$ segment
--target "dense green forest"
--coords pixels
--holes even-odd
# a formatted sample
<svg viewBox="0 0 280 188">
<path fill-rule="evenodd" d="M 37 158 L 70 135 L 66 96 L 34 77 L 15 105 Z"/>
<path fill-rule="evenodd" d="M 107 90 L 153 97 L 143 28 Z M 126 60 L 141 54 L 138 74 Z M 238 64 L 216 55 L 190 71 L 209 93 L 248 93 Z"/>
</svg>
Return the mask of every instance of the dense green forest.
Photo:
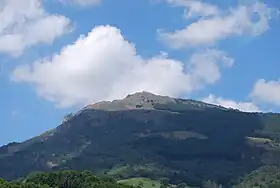
<svg viewBox="0 0 280 188">
<path fill-rule="evenodd" d="M 242 188 L 246 187 L 265 188 L 276 187 L 280 182 L 280 115 L 272 113 L 247 113 L 208 104 L 193 100 L 175 99 L 144 93 L 131 95 L 120 101 L 104 102 L 88 106 L 78 112 L 68 116 L 58 127 L 39 136 L 21 143 L 12 143 L 0 148 L 0 176 L 9 181 L 25 176 L 34 171 L 52 172 L 58 170 L 88 170 L 100 176 L 107 175 L 119 181 L 138 178 L 150 179 L 154 181 L 160 181 L 164 178 L 168 185 L 178 186 L 187 185 L 193 187 L 204 187 L 209 185 L 219 187 L 237 187 Z"/>
<path fill-rule="evenodd" d="M 71 171 L 58 171 L 60 172 L 44 173 L 34 173 L 30 175 L 26 178 L 23 178 L 19 180 L 11 182 L 7 182 L 0 178 L 0 188 L 133 188 L 130 186 L 118 183 L 110 178 L 99 178 L 92 173 L 88 171 L 81 172 Z"/>
</svg>

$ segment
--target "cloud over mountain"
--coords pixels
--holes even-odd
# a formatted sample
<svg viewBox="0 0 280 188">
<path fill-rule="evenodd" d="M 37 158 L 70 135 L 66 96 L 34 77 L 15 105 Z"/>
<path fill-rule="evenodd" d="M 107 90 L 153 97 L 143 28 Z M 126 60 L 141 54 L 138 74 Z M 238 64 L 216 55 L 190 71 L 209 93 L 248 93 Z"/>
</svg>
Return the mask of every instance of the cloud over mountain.
<svg viewBox="0 0 280 188">
<path fill-rule="evenodd" d="M 184 62 L 169 58 L 167 54 L 162 53 L 150 58 L 146 58 L 138 54 L 135 45 L 126 40 L 122 35 L 120 30 L 115 27 L 109 26 L 99 26 L 92 29 L 87 36 L 81 35 L 74 44 L 66 45 L 59 53 L 47 58 L 39 60 L 32 65 L 19 66 L 13 73 L 13 80 L 19 82 L 26 82 L 34 85 L 39 95 L 57 104 L 62 107 L 68 107 L 74 105 L 82 105 L 103 100 L 109 100 L 123 97 L 128 94 L 143 90 L 162 95 L 179 96 L 185 95 L 202 88 L 206 85 L 215 83 L 221 76 L 221 69 L 233 66 L 234 60 L 224 52 L 214 49 L 197 52 L 191 56 L 188 62 Z"/>
<path fill-rule="evenodd" d="M 237 109 L 241 111 L 248 112 L 257 112 L 261 111 L 259 107 L 253 103 L 251 102 L 247 102 L 237 101 L 239 102 L 230 99 L 226 99 L 221 97 L 217 97 L 214 95 L 211 94 L 207 97 L 201 100 L 207 103 L 218 105 L 220 105 L 224 107 L 229 108 Z"/>
<path fill-rule="evenodd" d="M 273 80 L 267 81 L 264 79 L 259 79 L 254 85 L 253 89 L 250 95 L 251 97 L 252 98 L 257 101 L 267 103 L 276 106 L 280 106 L 280 79 L 278 80 Z"/>
</svg>

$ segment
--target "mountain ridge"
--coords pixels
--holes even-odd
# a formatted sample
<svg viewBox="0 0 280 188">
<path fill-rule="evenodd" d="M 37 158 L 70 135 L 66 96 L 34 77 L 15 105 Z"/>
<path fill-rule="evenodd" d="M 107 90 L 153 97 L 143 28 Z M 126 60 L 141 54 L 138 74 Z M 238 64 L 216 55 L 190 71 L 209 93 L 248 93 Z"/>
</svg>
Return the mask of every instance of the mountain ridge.
<svg viewBox="0 0 280 188">
<path fill-rule="evenodd" d="M 0 176 L 9 179 L 19 178 L 33 171 L 47 171 L 71 169 L 78 170 L 90 170 L 96 173 L 107 173 L 118 179 L 134 177 L 148 177 L 154 179 L 165 177 L 169 179 L 171 184 L 177 184 L 181 181 L 185 181 L 188 185 L 199 186 L 205 181 L 212 180 L 226 186 L 238 184 L 241 178 L 262 169 L 271 169 L 273 173 L 280 165 L 280 118 L 280 114 L 252 113 L 243 112 L 188 99 L 179 99 L 155 95 L 145 92 L 129 95 L 123 99 L 111 101 L 104 106 L 93 104 L 82 109 L 77 113 L 70 115 L 56 128 L 24 142 L 20 143 L 15 143 L 0 147 Z"/>
<path fill-rule="evenodd" d="M 166 96 L 157 95 L 146 91 L 142 91 L 127 95 L 127 96 L 121 99 L 109 101 L 102 101 L 92 104 L 86 106 L 81 110 L 89 109 L 110 110 L 123 110 L 144 109 L 157 109 L 152 105 L 157 104 L 175 104 L 182 103 L 186 105 L 191 105 L 200 107 L 219 108 L 226 110 L 230 110 L 231 109 L 227 108 L 221 106 L 203 102 L 201 101 L 190 99 L 185 99 L 177 98 Z"/>
</svg>

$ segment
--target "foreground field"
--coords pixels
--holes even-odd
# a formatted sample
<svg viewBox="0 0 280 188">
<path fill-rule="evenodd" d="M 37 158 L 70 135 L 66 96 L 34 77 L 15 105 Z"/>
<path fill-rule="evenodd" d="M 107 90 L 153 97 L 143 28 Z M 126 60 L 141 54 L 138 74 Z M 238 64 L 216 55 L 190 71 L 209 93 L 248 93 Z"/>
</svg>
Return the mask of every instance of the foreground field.
<svg viewBox="0 0 280 188">
<path fill-rule="evenodd" d="M 135 186 L 135 187 L 139 185 L 142 185 L 143 188 L 160 188 L 161 183 L 158 181 L 153 180 L 146 178 L 129 178 L 131 179 L 126 179 L 118 181 L 118 183 L 122 183 L 123 184 Z"/>
</svg>

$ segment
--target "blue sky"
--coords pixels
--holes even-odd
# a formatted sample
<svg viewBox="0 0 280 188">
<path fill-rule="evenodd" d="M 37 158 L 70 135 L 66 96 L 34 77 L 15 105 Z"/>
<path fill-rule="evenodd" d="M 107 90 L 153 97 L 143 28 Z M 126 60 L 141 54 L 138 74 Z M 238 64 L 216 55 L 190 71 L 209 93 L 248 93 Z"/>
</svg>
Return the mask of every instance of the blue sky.
<svg viewBox="0 0 280 188">
<path fill-rule="evenodd" d="M 37 135 L 58 125 L 65 114 L 76 111 L 85 105 L 103 100 L 121 99 L 128 94 L 145 90 L 157 94 L 196 99 L 211 103 L 239 109 L 243 111 L 267 111 L 280 112 L 280 58 L 279 54 L 280 28 L 279 12 L 280 4 L 278 0 L 261 1 L 249 0 L 230 1 L 203 0 L 143 0 L 139 1 L 123 0 L 119 1 L 105 0 L 71 0 L 67 1 L 41 0 L 5 0 L 0 2 L 0 56 L 1 67 L 0 82 L 1 93 L 0 126 L 1 130 L 0 145 L 15 141 L 22 141 Z"/>
</svg>

